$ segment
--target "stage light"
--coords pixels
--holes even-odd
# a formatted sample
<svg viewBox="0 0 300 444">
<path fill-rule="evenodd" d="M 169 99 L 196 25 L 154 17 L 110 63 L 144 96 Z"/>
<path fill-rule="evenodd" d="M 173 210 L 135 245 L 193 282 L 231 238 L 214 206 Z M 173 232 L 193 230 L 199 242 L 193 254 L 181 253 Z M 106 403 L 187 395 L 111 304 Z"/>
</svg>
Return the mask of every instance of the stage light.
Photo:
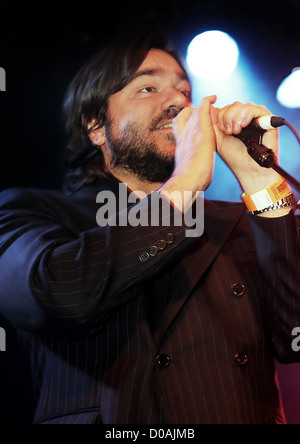
<svg viewBox="0 0 300 444">
<path fill-rule="evenodd" d="M 235 70 L 238 61 L 239 53 L 238 46 L 234 39 L 225 32 L 215 30 L 213 31 L 208 31 L 198 35 L 191 41 L 187 49 L 186 61 L 189 68 L 192 73 L 199 78 L 206 79 L 218 79 L 225 78 Z"/>
<path fill-rule="evenodd" d="M 296 68 L 288 77 L 283 80 L 277 91 L 277 95 L 276 96 L 279 103 L 285 107 L 290 108 L 300 108 L 300 68 Z"/>
</svg>

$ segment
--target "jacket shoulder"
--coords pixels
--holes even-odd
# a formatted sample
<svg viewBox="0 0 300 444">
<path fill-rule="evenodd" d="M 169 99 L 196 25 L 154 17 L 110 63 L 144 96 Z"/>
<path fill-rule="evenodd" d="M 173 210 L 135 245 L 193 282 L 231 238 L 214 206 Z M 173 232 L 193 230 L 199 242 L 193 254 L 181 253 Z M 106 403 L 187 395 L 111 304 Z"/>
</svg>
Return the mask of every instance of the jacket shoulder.
<svg viewBox="0 0 300 444">
<path fill-rule="evenodd" d="M 9 217 L 20 220 L 26 218 L 34 218 L 37 220 L 41 220 L 45 219 L 54 221 L 73 229 L 77 227 L 78 231 L 96 227 L 96 210 L 95 212 L 96 199 L 93 200 L 93 196 L 81 196 L 69 195 L 57 190 L 51 190 L 27 188 L 11 188 L 0 192 L 0 224 Z"/>
<path fill-rule="evenodd" d="M 15 188 L 4 189 L 0 194 L 0 208 L 5 209 L 28 208 L 35 207 L 39 204 L 42 205 L 54 201 L 63 201 L 68 198 L 62 193 L 58 191 L 52 190 L 29 189 Z"/>
<path fill-rule="evenodd" d="M 17 218 L 22 217 L 37 217 L 55 220 L 60 219 L 62 214 L 68 213 L 70 211 L 72 204 L 66 195 L 61 192 L 54 190 L 12 188 L 8 188 L 0 193 L 0 213 L 1 219 L 7 215 L 13 216 Z"/>
</svg>

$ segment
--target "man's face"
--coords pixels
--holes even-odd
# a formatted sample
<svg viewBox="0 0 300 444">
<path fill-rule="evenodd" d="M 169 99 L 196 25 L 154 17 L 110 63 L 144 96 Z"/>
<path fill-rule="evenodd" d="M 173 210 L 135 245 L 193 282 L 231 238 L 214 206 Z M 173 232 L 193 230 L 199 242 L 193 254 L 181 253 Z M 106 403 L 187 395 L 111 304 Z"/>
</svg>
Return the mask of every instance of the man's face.
<svg viewBox="0 0 300 444">
<path fill-rule="evenodd" d="M 190 104 L 191 88 L 185 73 L 175 59 L 170 55 L 162 50 L 152 49 L 148 54 L 136 73 L 133 80 L 122 90 L 111 96 L 108 108 L 108 122 L 105 127 L 106 146 L 111 152 L 111 162 L 114 167 L 122 168 L 133 174 L 140 179 L 154 183 L 165 182 L 173 172 L 176 143 L 171 122 L 181 110 Z"/>
</svg>

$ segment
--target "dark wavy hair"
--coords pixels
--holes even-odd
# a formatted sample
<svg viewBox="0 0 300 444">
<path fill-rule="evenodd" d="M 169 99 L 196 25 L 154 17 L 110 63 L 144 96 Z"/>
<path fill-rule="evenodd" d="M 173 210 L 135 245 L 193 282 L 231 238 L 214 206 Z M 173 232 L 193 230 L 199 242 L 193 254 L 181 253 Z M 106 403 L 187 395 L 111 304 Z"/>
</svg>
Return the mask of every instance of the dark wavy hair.
<svg viewBox="0 0 300 444">
<path fill-rule="evenodd" d="M 172 55 L 185 72 L 185 70 L 176 51 L 170 47 L 170 40 L 162 33 L 157 31 L 153 32 L 148 31 L 133 37 L 126 38 L 112 44 L 93 56 L 90 60 L 77 74 L 69 85 L 65 98 L 63 108 L 66 127 L 66 136 L 67 140 L 64 158 L 64 168 L 65 172 L 64 191 L 71 193 L 78 190 L 83 186 L 98 181 L 104 181 L 113 179 L 106 167 L 101 149 L 92 143 L 89 138 L 89 133 L 103 126 L 106 122 L 108 103 L 109 97 L 121 90 L 129 83 L 151 49 L 160 49 Z M 92 128 L 90 122 L 95 122 Z"/>
</svg>

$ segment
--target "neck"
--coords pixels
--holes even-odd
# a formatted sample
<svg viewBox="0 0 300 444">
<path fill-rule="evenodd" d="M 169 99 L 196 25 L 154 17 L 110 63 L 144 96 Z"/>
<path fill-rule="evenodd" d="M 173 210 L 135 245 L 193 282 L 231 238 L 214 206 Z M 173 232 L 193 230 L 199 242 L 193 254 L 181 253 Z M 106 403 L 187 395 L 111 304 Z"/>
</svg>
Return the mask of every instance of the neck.
<svg viewBox="0 0 300 444">
<path fill-rule="evenodd" d="M 126 171 L 122 171 L 117 169 L 115 170 L 111 169 L 110 173 L 120 181 L 126 184 L 127 186 L 130 190 L 138 195 L 140 191 L 141 192 L 148 194 L 147 195 L 160 188 L 163 185 L 160 183 L 151 183 L 144 181 L 143 181 L 132 175 Z"/>
</svg>

